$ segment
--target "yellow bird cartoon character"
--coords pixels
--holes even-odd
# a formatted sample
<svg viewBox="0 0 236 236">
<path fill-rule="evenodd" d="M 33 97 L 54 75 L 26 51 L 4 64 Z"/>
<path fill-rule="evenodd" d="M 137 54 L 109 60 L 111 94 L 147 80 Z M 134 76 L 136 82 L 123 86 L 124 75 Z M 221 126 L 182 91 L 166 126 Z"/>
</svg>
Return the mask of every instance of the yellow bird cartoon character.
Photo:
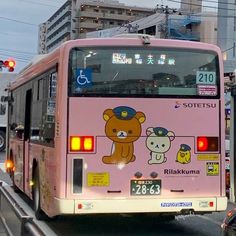
<svg viewBox="0 0 236 236">
<path fill-rule="evenodd" d="M 191 147 L 189 145 L 185 144 L 181 144 L 180 147 L 180 148 L 177 154 L 176 161 L 177 162 L 181 163 L 182 164 L 187 164 L 191 162 Z"/>
</svg>

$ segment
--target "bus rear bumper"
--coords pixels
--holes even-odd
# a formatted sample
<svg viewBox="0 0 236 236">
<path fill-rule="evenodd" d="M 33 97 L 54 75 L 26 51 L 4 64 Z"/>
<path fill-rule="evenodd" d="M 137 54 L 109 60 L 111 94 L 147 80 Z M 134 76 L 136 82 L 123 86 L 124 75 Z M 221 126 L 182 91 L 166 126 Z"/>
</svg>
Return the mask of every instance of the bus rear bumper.
<svg viewBox="0 0 236 236">
<path fill-rule="evenodd" d="M 227 207 L 227 197 L 214 197 L 210 198 L 189 198 L 169 199 L 165 198 L 161 199 L 128 198 L 111 199 L 95 200 L 68 200 L 55 198 L 55 215 L 66 214 L 86 214 L 109 213 L 173 213 L 179 214 L 200 213 L 207 213 L 218 211 L 225 211 Z"/>
</svg>

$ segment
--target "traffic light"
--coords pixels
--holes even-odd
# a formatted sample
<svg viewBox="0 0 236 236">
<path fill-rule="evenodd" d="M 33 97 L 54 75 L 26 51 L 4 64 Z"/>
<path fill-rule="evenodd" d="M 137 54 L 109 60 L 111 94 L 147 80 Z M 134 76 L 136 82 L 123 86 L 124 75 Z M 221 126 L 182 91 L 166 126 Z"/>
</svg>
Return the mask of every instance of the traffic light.
<svg viewBox="0 0 236 236">
<path fill-rule="evenodd" d="M 13 59 L 9 59 L 5 61 L 4 62 L 4 66 L 7 67 L 9 72 L 13 72 L 14 70 L 14 66 L 15 68 L 16 63 Z"/>
</svg>

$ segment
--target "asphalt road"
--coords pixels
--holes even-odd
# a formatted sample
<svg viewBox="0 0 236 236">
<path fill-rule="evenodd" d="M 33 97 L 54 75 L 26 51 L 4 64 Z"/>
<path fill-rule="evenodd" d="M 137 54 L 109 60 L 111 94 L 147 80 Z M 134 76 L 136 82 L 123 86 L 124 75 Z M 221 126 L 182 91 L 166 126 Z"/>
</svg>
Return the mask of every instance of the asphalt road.
<svg viewBox="0 0 236 236">
<path fill-rule="evenodd" d="M 223 234 L 221 227 L 222 223 L 227 211 L 224 212 L 216 213 L 205 215 L 198 215 L 178 216 L 172 221 L 167 221 L 163 222 L 162 219 L 156 216 L 136 215 L 122 214 L 124 215 L 101 215 L 89 216 L 91 215 L 83 216 L 60 216 L 46 223 L 58 236 L 97 235 L 137 235 L 179 236 L 222 236 Z M 4 172 L 0 170 L 0 179 L 7 183 L 10 183 L 10 179 Z M 5 153 L 0 153 L 0 163 L 3 163 L 5 159 Z M 232 209 L 236 204 L 230 203 L 228 205 L 228 209 Z M 1 234 L 1 226 L 0 229 L 0 236 L 6 234 Z M 1 168 L 4 165 L 0 164 Z"/>
</svg>

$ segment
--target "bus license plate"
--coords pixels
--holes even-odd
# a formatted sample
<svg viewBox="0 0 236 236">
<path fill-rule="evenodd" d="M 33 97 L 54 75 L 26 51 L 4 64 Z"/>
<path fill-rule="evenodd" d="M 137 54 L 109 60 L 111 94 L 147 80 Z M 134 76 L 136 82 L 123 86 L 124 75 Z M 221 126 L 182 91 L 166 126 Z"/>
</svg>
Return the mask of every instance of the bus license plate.
<svg viewBox="0 0 236 236">
<path fill-rule="evenodd" d="M 131 180 L 131 195 L 141 195 L 139 196 L 146 195 L 160 195 L 161 191 L 161 180 Z"/>
</svg>

